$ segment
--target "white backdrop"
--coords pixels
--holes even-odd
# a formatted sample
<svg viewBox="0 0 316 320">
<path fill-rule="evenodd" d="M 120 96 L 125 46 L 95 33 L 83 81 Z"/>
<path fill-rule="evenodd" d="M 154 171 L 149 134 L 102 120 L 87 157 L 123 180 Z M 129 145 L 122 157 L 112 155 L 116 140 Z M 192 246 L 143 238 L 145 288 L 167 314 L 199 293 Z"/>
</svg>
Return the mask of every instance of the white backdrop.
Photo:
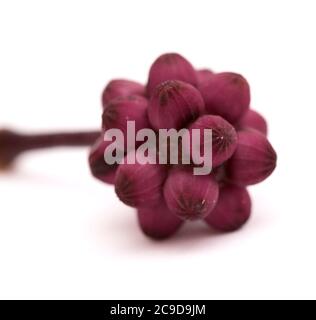
<svg viewBox="0 0 316 320">
<path fill-rule="evenodd" d="M 144 237 L 138 228 L 133 210 L 119 202 L 112 188 L 97 182 L 90 177 L 86 159 L 88 150 L 53 150 L 24 156 L 15 171 L 0 174 L 0 298 L 166 298 L 208 299 L 216 298 L 316 298 L 315 253 L 316 234 L 315 175 L 315 112 L 316 104 L 315 85 L 316 63 L 315 34 L 316 26 L 314 1 L 153 1 L 8 1 L 0 0 L 0 125 L 34 131 L 62 129 L 99 128 L 101 115 L 100 96 L 104 84 L 113 77 L 126 77 L 145 82 L 150 63 L 161 53 L 175 51 L 184 55 L 197 67 L 209 67 L 217 71 L 234 71 L 242 73 L 251 84 L 253 106 L 267 117 L 270 127 L 270 139 L 278 153 L 278 167 L 272 177 L 262 184 L 251 188 L 254 206 L 252 220 L 238 233 L 212 236 L 208 228 L 195 224 L 186 227 L 173 239 L 163 242 L 153 242 Z"/>
</svg>

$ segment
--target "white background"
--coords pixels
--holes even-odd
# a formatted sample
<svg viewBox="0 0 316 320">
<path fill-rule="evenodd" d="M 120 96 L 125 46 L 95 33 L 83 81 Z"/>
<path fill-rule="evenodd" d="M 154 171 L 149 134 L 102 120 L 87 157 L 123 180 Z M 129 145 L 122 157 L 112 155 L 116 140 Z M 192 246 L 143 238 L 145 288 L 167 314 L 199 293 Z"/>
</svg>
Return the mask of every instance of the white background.
<svg viewBox="0 0 316 320">
<path fill-rule="evenodd" d="M 153 242 L 143 236 L 138 228 L 133 210 L 119 202 L 112 188 L 91 179 L 87 166 L 87 150 L 55 150 L 25 155 L 14 172 L 0 174 L 0 298 L 166 298 L 219 298 L 316 298 L 316 256 L 315 154 L 316 62 L 315 35 L 316 25 L 315 1 L 114 1 L 11 1 L 0 0 L 0 126 L 36 131 L 62 129 L 100 128 L 100 93 L 107 81 L 114 77 L 126 77 L 145 82 L 150 64 L 161 53 L 175 51 L 184 55 L 197 67 L 210 67 L 217 71 L 234 71 L 242 73 L 250 82 L 252 89 L 252 105 L 267 117 L 270 127 L 270 139 L 278 153 L 278 167 L 272 177 L 262 184 L 251 188 L 253 200 L 253 217 L 246 227 L 235 234 L 213 235 L 206 226 L 198 224 L 189 224 L 173 239 L 163 242 Z"/>
</svg>

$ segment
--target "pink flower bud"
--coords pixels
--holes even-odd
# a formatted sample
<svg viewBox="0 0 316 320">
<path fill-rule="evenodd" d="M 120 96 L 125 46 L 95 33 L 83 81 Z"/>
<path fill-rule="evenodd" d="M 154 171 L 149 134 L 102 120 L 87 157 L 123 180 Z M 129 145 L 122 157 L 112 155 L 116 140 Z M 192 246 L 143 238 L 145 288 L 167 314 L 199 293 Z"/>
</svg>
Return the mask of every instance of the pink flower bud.
<svg viewBox="0 0 316 320">
<path fill-rule="evenodd" d="M 192 130 L 200 129 L 200 150 L 198 150 L 201 156 L 204 156 L 204 129 L 212 129 L 212 158 L 210 154 L 210 156 L 207 164 L 216 167 L 220 165 L 230 158 L 233 154 L 236 149 L 237 145 L 237 134 L 233 126 L 220 116 L 206 115 L 200 117 L 194 122 L 189 127 L 191 139 L 192 137 Z M 191 143 L 191 150 L 194 150 L 192 146 L 192 140 Z"/>
<path fill-rule="evenodd" d="M 149 102 L 148 113 L 149 120 L 153 128 L 157 130 L 160 129 L 172 129 L 170 128 L 178 129 L 185 127 L 188 122 L 193 120 L 199 116 L 204 110 L 204 102 L 202 97 L 198 90 L 189 84 L 181 81 L 167 81 L 160 84 L 155 90 Z"/>
<path fill-rule="evenodd" d="M 249 194 L 245 188 L 229 185 L 220 188 L 220 193 L 217 204 L 215 208 L 204 220 L 212 227 L 220 231 L 234 231 L 238 229 L 244 225 L 248 220 L 250 216 L 251 212 L 251 200 Z"/>
<path fill-rule="evenodd" d="M 127 164 L 127 158 L 125 158 L 123 163 L 119 165 L 115 179 L 115 191 L 120 200 L 128 206 L 137 207 L 151 207 L 157 205 L 162 199 L 162 187 L 166 177 L 166 167 L 158 164 L 142 164 L 136 161 L 136 164 Z"/>
<path fill-rule="evenodd" d="M 144 96 L 145 94 L 145 87 L 141 84 L 137 82 L 123 79 L 117 79 L 110 81 L 106 87 L 105 88 L 102 94 L 102 104 L 104 109 L 108 103 L 112 100 L 119 97 L 124 97 L 132 95 L 139 95 Z"/>
<path fill-rule="evenodd" d="M 267 123 L 263 116 L 261 115 L 257 112 L 253 110 L 248 110 L 248 111 L 240 120 L 237 126 L 241 129 L 251 128 L 259 131 L 265 135 L 267 135 L 268 130 L 267 125 Z"/>
<path fill-rule="evenodd" d="M 138 221 L 141 228 L 144 233 L 148 236 L 155 239 L 164 239 L 169 237 L 175 234 L 181 226 L 183 224 L 183 220 L 182 220 L 169 211 L 164 201 L 161 201 L 157 206 L 149 208 L 138 208 Z"/>
<path fill-rule="evenodd" d="M 205 102 L 205 105 L 207 113 L 221 116 L 234 125 L 247 111 L 250 103 L 250 89 L 248 83 L 241 75 L 233 73 L 226 72 L 216 74 L 207 81 L 201 85 L 200 90 Z"/>
<path fill-rule="evenodd" d="M 103 141 L 103 137 L 100 137 L 91 148 L 89 156 L 89 162 L 90 170 L 93 176 L 97 179 L 105 183 L 114 184 L 115 175 L 118 165 L 116 164 L 111 165 L 106 163 L 105 156 L 106 148 L 113 142 Z"/>
<path fill-rule="evenodd" d="M 238 133 L 238 143 L 237 148 L 234 154 L 227 163 L 227 174 L 230 181 L 237 185 L 251 185 L 256 184 L 264 180 L 272 174 L 276 166 L 277 156 L 273 148 L 265 136 L 261 133 L 255 130 L 246 130 Z"/>
<path fill-rule="evenodd" d="M 194 220 L 195 219 L 203 218 L 211 213 L 217 202 L 218 196 L 218 184 L 211 175 L 193 175 L 192 170 L 181 168 L 175 168 L 170 171 L 164 187 L 164 197 L 170 211 L 182 219 Z"/>
<path fill-rule="evenodd" d="M 149 96 L 151 96 L 156 86 L 165 81 L 170 80 L 180 80 L 191 84 L 196 87 L 197 83 L 197 79 L 195 71 L 192 65 L 185 58 L 180 55 L 176 53 L 168 53 L 162 55 L 155 60 L 150 69 L 148 82 L 147 85 L 147 92 Z"/>
<path fill-rule="evenodd" d="M 136 133 L 141 129 L 145 128 L 149 128 L 148 116 L 147 115 L 148 100 L 143 97 L 139 96 L 130 96 L 126 97 L 120 97 L 110 101 L 104 110 L 102 118 L 103 122 L 103 130 L 116 129 L 120 129 L 123 133 L 126 142 L 127 134 L 127 121 L 135 121 L 135 129 Z"/>
<path fill-rule="evenodd" d="M 200 69 L 202 70 L 197 70 L 196 73 L 198 84 L 198 89 L 201 86 L 211 78 L 214 76 L 214 72 L 208 69 Z"/>
</svg>

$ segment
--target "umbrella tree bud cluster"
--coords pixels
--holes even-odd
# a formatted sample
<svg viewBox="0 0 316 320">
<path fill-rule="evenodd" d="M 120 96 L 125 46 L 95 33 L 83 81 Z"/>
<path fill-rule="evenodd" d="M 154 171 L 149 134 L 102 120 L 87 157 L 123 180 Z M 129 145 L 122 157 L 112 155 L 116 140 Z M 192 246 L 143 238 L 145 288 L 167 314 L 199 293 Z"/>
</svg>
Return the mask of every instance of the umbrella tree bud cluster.
<svg viewBox="0 0 316 320">
<path fill-rule="evenodd" d="M 120 79 L 110 81 L 103 91 L 102 98 L 103 111 L 102 120 L 102 135 L 92 148 L 89 157 L 89 162 L 92 174 L 102 182 L 114 184 L 117 196 L 125 204 L 136 208 L 139 224 L 144 233 L 150 237 L 160 239 L 172 236 L 185 221 L 202 219 L 213 228 L 220 231 L 231 231 L 239 229 L 248 221 L 251 211 L 251 200 L 246 187 L 263 181 L 275 170 L 277 155 L 267 138 L 267 123 L 261 115 L 250 108 L 250 88 L 246 79 L 241 75 L 230 72 L 216 73 L 208 69 L 196 70 L 189 61 L 177 53 L 168 53 L 162 55 L 155 60 L 150 69 L 147 84 L 143 85 L 134 81 Z M 121 133 L 121 141 L 104 139 L 109 131 L 119 129 Z M 184 133 L 174 140 L 170 135 L 162 141 L 161 134 L 169 132 L 170 129 L 179 133 L 182 129 Z M 134 141 L 128 135 L 128 124 L 131 120 L 134 125 Z M 206 166 L 214 170 L 198 174 L 197 169 Z M 211 140 L 203 133 L 211 131 Z M 104 161 L 112 157 L 118 161 Z M 112 147 L 117 144 L 117 148 Z"/>
</svg>

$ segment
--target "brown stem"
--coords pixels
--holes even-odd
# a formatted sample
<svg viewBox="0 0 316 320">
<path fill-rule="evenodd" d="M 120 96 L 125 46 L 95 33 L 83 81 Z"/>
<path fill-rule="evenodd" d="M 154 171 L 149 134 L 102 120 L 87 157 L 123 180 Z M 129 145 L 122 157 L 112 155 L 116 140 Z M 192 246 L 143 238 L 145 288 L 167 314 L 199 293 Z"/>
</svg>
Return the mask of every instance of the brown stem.
<svg viewBox="0 0 316 320">
<path fill-rule="evenodd" d="M 22 140 L 24 150 L 30 150 L 48 148 L 54 147 L 69 146 L 79 147 L 82 146 L 88 146 L 92 144 L 99 136 L 101 132 L 74 132 L 72 133 L 58 133 L 54 134 L 32 135 L 26 135 L 22 137 L 23 141 Z"/>
<path fill-rule="evenodd" d="M 43 134 L 24 134 L 18 133 L 8 130 L 0 130 L 0 167 L 6 167 L 12 164 L 15 159 L 21 154 L 27 151 L 56 147 L 76 147 L 92 145 L 100 135 L 100 131 L 74 132 L 66 132 Z"/>
</svg>

